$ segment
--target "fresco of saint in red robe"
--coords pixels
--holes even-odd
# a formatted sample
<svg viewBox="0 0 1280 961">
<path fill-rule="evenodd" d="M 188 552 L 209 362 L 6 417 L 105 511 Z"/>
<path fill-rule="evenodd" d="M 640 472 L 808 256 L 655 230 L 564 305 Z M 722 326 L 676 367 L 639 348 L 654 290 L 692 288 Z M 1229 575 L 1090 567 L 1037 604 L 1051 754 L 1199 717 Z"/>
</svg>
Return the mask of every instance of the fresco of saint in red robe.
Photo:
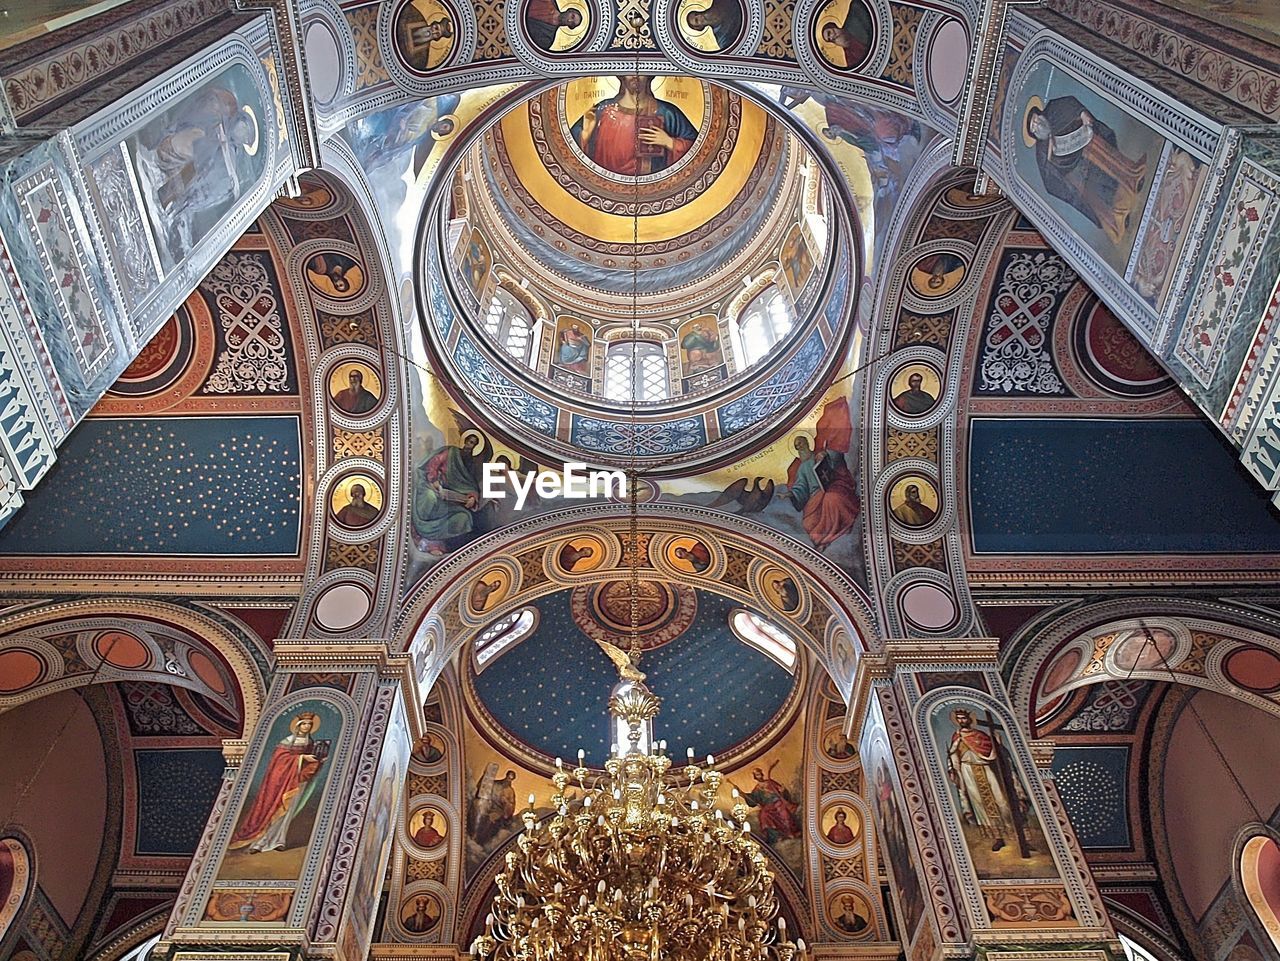
<svg viewBox="0 0 1280 961">
<path fill-rule="evenodd" d="M 600 166 L 617 174 L 628 176 L 644 175 L 664 170 L 683 157 L 697 139 L 698 131 L 679 107 L 654 95 L 652 88 L 654 76 L 619 76 L 619 94 L 598 102 L 573 125 L 571 133 L 576 143 L 587 157 Z"/>
<path fill-rule="evenodd" d="M 288 836 L 290 825 L 305 807 L 323 778 L 316 779 L 327 758 L 329 742 L 315 740 L 312 735 L 319 729 L 320 719 L 316 713 L 301 712 L 292 719 L 289 726 L 290 733 L 275 746 L 262 779 L 244 811 L 229 845 L 231 850 L 244 849 L 251 853 L 289 848 Z"/>
</svg>

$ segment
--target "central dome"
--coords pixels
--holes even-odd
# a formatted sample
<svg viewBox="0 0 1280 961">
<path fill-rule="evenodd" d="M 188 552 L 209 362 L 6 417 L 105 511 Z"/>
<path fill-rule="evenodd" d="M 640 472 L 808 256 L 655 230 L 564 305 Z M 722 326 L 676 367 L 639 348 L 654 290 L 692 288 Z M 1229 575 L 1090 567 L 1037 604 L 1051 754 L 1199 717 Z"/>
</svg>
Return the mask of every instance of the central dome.
<svg viewBox="0 0 1280 961">
<path fill-rule="evenodd" d="M 541 458 L 620 464 L 634 455 L 652 471 L 725 461 L 762 437 L 751 431 L 767 419 L 782 430 L 775 413 L 813 395 L 844 355 L 856 251 L 822 166 L 786 122 L 740 92 L 685 77 L 615 76 L 577 79 L 549 89 L 498 117 L 464 151 L 427 228 L 420 264 L 428 335 L 438 357 L 482 404 L 467 404 L 517 432 Z"/>
</svg>

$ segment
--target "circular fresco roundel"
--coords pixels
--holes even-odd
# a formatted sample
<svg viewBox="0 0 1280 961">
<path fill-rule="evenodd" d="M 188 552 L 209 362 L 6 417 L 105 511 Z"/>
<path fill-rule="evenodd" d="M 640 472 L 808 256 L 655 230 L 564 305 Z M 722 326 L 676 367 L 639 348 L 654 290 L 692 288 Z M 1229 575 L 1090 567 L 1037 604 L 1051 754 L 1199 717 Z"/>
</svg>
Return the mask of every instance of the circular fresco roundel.
<svg viewBox="0 0 1280 961">
<path fill-rule="evenodd" d="M 425 76 L 446 65 L 453 59 L 457 48 L 459 19 L 452 6 L 442 0 L 404 0 L 393 15 L 394 48 L 402 64 L 413 74 Z"/>
<path fill-rule="evenodd" d="M 682 236 L 733 214 L 744 204 L 746 187 L 760 178 L 779 132 L 769 113 L 727 89 L 692 78 L 633 75 L 578 78 L 546 92 L 510 114 L 491 132 L 496 155 L 523 206 L 541 214 L 541 221 L 606 242 L 659 241 Z M 631 217 L 653 218 L 634 225 Z"/>
<path fill-rule="evenodd" d="M 400 908 L 400 922 L 406 930 L 414 934 L 425 934 L 434 930 L 439 924 L 443 913 L 443 909 L 439 900 L 434 894 L 418 894 L 405 899 Z"/>
<path fill-rule="evenodd" d="M 146 397 L 155 395 L 173 386 L 186 371 L 195 354 L 196 344 L 195 323 L 188 308 L 184 303 L 162 326 L 111 387 L 110 394 L 126 397 Z"/>
<path fill-rule="evenodd" d="M 697 596 L 695 591 L 687 586 L 642 579 L 636 584 L 636 627 L 640 635 L 642 650 L 651 650 L 666 644 L 683 634 L 693 622 L 697 612 Z M 573 621 L 582 632 L 591 638 L 605 640 L 623 647 L 630 645 L 631 617 L 630 581 L 614 580 L 598 585 L 578 588 L 573 591 L 570 602 Z"/>
<path fill-rule="evenodd" d="M 854 72 L 866 62 L 873 48 L 876 34 L 875 17 L 869 5 L 862 0 L 830 0 L 821 5 L 813 22 L 813 38 L 814 48 L 824 63 L 835 71 Z"/>
<path fill-rule="evenodd" d="M 1082 370 L 1095 384 L 1110 393 L 1128 397 L 1146 397 L 1171 389 L 1174 383 L 1140 343 L 1116 318 L 1108 307 L 1097 300 L 1074 326 L 1073 348 Z"/>
<path fill-rule="evenodd" d="M 675 33 L 688 49 L 703 53 L 718 53 L 732 48 L 742 39 L 746 18 L 741 0 L 679 0 L 674 6 Z"/>
<path fill-rule="evenodd" d="M 593 24 L 593 5 L 585 0 L 526 0 L 523 8 L 521 22 L 527 38 L 533 46 L 547 53 L 568 53 L 581 47 L 590 35 Z"/>
<path fill-rule="evenodd" d="M 710 110 L 711 87 L 690 78 L 632 75 L 624 76 L 584 78 L 559 87 L 556 99 L 560 139 L 569 145 L 578 159 L 605 179 L 615 181 L 638 194 L 641 185 L 671 176 L 698 156 L 695 147 L 705 140 Z"/>
<path fill-rule="evenodd" d="M 899 523 L 910 528 L 923 528 L 933 522 L 939 509 L 939 494 L 932 481 L 922 475 L 914 474 L 907 474 L 895 482 L 890 489 L 887 498 L 889 510 Z"/>
</svg>

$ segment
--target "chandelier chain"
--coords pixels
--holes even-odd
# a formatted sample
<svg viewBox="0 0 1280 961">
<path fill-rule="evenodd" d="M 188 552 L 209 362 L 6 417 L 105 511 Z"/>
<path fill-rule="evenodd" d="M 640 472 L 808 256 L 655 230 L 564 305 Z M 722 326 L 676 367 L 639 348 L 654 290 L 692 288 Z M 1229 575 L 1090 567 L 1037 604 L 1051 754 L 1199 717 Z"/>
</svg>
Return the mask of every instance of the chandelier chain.
<svg viewBox="0 0 1280 961">
<path fill-rule="evenodd" d="M 637 401 L 638 385 L 643 379 L 638 366 L 638 344 L 639 340 L 638 301 L 639 244 L 638 235 L 640 192 L 639 157 L 637 158 L 633 182 L 631 282 L 631 417 L 630 462 L 628 474 L 629 526 L 629 654 L 633 664 L 637 663 L 641 654 L 639 631 L 639 551 L 638 484 L 638 449 L 639 443 Z M 637 53 L 635 69 L 639 74 L 639 57 Z"/>
</svg>

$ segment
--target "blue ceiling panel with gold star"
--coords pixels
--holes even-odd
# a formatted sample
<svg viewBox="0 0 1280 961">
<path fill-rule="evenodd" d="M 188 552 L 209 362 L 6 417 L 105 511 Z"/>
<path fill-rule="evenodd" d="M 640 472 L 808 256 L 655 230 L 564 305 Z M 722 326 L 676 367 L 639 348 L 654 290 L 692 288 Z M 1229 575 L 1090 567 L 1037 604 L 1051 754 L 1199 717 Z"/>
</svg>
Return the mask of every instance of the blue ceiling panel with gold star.
<svg viewBox="0 0 1280 961">
<path fill-rule="evenodd" d="M 697 606 L 693 617 L 663 618 L 656 648 L 647 643 L 640 664 L 651 690 L 663 700 L 656 722 L 656 737 L 667 740 L 673 757 L 683 758 L 687 744 L 702 754 L 726 755 L 766 738 L 778 716 L 794 706 L 797 678 L 767 656 L 739 640 L 728 625 L 734 602 L 712 594 L 685 588 L 671 597 L 680 607 Z M 538 600 L 539 620 L 534 633 L 499 656 L 479 674 L 467 668 L 470 707 L 483 715 L 482 726 L 547 758 L 574 758 L 580 747 L 586 750 L 588 763 L 601 764 L 609 750 L 607 699 L 618 678 L 614 666 L 579 625 L 597 605 L 576 596 L 581 591 L 566 591 Z M 674 623 L 683 627 L 673 638 L 667 626 Z"/>
<path fill-rule="evenodd" d="M 141 554 L 269 556 L 297 555 L 301 530 L 302 484 L 300 423 L 297 416 L 138 418 L 134 419 L 98 418 L 85 420 L 62 447 L 57 466 L 27 498 L 24 508 L 0 534 L 0 554 L 31 555 Z"/>
</svg>

